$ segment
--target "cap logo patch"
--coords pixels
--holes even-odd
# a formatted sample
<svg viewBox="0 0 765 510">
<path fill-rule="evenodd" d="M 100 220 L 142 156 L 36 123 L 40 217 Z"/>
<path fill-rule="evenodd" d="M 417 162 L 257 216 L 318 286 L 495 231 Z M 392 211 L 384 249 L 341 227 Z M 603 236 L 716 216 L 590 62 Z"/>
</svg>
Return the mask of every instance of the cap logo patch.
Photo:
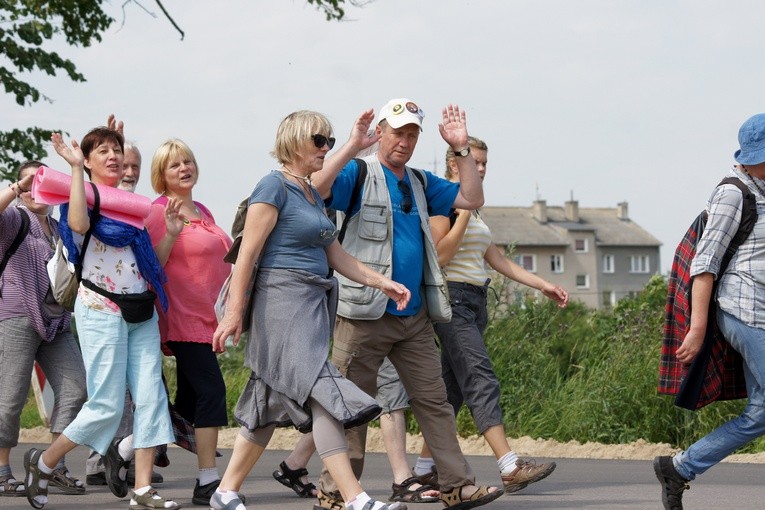
<svg viewBox="0 0 765 510">
<path fill-rule="evenodd" d="M 415 114 L 419 114 L 420 109 L 419 108 L 415 103 L 411 102 L 407 102 L 406 105 L 406 109 L 411 113 Z"/>
<path fill-rule="evenodd" d="M 392 113 L 395 115 L 401 114 L 403 111 L 404 106 L 401 104 L 397 104 L 392 107 Z"/>
</svg>

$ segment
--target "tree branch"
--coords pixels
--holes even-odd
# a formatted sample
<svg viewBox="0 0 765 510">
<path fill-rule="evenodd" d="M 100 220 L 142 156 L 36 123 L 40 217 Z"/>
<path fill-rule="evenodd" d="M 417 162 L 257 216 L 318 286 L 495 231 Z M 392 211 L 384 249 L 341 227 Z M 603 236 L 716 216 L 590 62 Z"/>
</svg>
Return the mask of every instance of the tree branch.
<svg viewBox="0 0 765 510">
<path fill-rule="evenodd" d="M 165 8 L 160 0 L 155 0 L 156 3 L 162 11 L 166 17 L 181 35 L 181 40 L 183 40 L 185 36 L 185 33 L 180 28 L 169 14 Z"/>
</svg>

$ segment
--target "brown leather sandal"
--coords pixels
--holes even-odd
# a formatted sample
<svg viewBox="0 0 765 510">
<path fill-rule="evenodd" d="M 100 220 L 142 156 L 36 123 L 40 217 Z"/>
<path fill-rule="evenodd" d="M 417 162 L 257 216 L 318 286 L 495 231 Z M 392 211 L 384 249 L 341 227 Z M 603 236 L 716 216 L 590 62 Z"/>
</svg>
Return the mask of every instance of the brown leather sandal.
<svg viewBox="0 0 765 510">
<path fill-rule="evenodd" d="M 15 479 L 12 474 L 0 476 L 0 497 L 22 497 L 26 496 L 26 490 L 24 486 L 24 482 Z"/>
<path fill-rule="evenodd" d="M 463 498 L 461 492 L 462 487 L 454 487 L 448 491 L 441 491 L 440 498 L 445 508 L 452 510 L 462 510 L 472 508 L 486 504 L 500 497 L 505 490 L 497 488 L 497 491 L 489 492 L 490 487 L 486 486 L 479 486 L 469 497 Z"/>
</svg>

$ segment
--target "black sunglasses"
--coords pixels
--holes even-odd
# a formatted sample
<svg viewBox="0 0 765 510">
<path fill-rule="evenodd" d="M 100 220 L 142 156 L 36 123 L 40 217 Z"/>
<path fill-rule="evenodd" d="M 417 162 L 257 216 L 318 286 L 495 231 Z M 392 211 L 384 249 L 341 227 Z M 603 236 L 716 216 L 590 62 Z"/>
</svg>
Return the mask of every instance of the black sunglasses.
<svg viewBox="0 0 765 510">
<path fill-rule="evenodd" d="M 336 140 L 334 137 L 327 137 L 321 134 L 315 134 L 311 136 L 315 147 L 320 149 L 327 145 L 330 150 L 334 147 Z"/>
<path fill-rule="evenodd" d="M 411 190 L 410 186 L 403 180 L 401 180 L 397 183 L 399 191 L 403 194 L 403 198 L 401 202 L 401 209 L 405 214 L 409 214 L 411 211 L 413 206 Z"/>
</svg>

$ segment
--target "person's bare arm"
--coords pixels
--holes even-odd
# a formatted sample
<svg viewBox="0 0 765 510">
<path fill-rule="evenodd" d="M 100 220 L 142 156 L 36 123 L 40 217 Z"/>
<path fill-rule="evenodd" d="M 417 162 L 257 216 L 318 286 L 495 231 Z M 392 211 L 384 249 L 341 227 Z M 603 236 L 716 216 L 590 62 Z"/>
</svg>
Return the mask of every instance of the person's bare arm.
<svg viewBox="0 0 765 510">
<path fill-rule="evenodd" d="M 517 282 L 540 291 L 547 297 L 557 302 L 558 306 L 563 307 L 567 306 L 569 295 L 562 287 L 553 284 L 530 272 L 506 257 L 494 243 L 491 243 L 484 255 L 486 262 L 494 269 L 505 276 Z"/>
<path fill-rule="evenodd" d="M 274 205 L 263 203 L 256 203 L 249 206 L 246 218 L 240 250 L 233 270 L 229 292 L 229 297 L 225 316 L 221 319 L 213 336 L 213 352 L 225 352 L 225 340 L 233 334 L 234 345 L 238 344 L 242 329 L 242 315 L 246 301 L 245 293 L 251 276 L 255 270 L 263 248 L 268 237 L 276 224 L 278 217 L 278 210 Z"/>
<path fill-rule="evenodd" d="M 87 211 L 87 205 L 84 184 L 85 175 L 84 168 L 84 155 L 77 141 L 73 139 L 71 141 L 71 147 L 66 145 L 60 133 L 54 133 L 50 136 L 55 151 L 70 164 L 71 168 L 72 174 L 67 221 L 71 230 L 80 234 L 85 234 L 89 228 L 90 224 L 90 220 Z"/>
<path fill-rule="evenodd" d="M 707 329 L 709 304 L 712 298 L 712 292 L 714 281 L 714 274 L 706 272 L 693 277 L 691 297 L 691 318 L 689 330 L 680 346 L 676 352 L 676 356 L 679 361 L 686 364 L 690 364 L 695 358 L 702 348 Z"/>
<path fill-rule="evenodd" d="M 363 285 L 377 289 L 396 302 L 398 311 L 405 309 L 411 297 L 410 291 L 403 285 L 393 281 L 382 274 L 373 270 L 346 252 L 337 240 L 326 249 L 329 265 L 343 276 Z"/>
<path fill-rule="evenodd" d="M 362 113 L 356 121 L 351 131 L 348 141 L 331 156 L 326 158 L 322 169 L 312 175 L 312 183 L 320 193 L 321 197 L 325 199 L 329 197 L 332 185 L 339 173 L 345 165 L 361 151 L 371 146 L 379 140 L 379 135 L 368 136 L 368 131 L 374 119 L 374 111 L 370 109 Z"/>
<path fill-rule="evenodd" d="M 430 219 L 431 231 L 437 250 L 440 267 L 445 267 L 452 259 L 457 252 L 464 238 L 471 213 L 470 211 L 459 209 L 456 211 L 457 217 L 453 227 L 450 223 L 450 218 L 443 216 L 435 216 Z"/>
<path fill-rule="evenodd" d="M 460 191 L 454 202 L 453 207 L 461 209 L 472 210 L 480 209 L 484 202 L 482 182 L 473 156 L 469 154 L 465 157 L 456 157 L 455 161 L 457 165 L 460 177 Z M 457 152 L 469 146 L 465 112 L 460 110 L 458 105 L 448 105 L 442 112 L 442 121 L 439 125 L 439 130 L 443 139 Z"/>
</svg>

